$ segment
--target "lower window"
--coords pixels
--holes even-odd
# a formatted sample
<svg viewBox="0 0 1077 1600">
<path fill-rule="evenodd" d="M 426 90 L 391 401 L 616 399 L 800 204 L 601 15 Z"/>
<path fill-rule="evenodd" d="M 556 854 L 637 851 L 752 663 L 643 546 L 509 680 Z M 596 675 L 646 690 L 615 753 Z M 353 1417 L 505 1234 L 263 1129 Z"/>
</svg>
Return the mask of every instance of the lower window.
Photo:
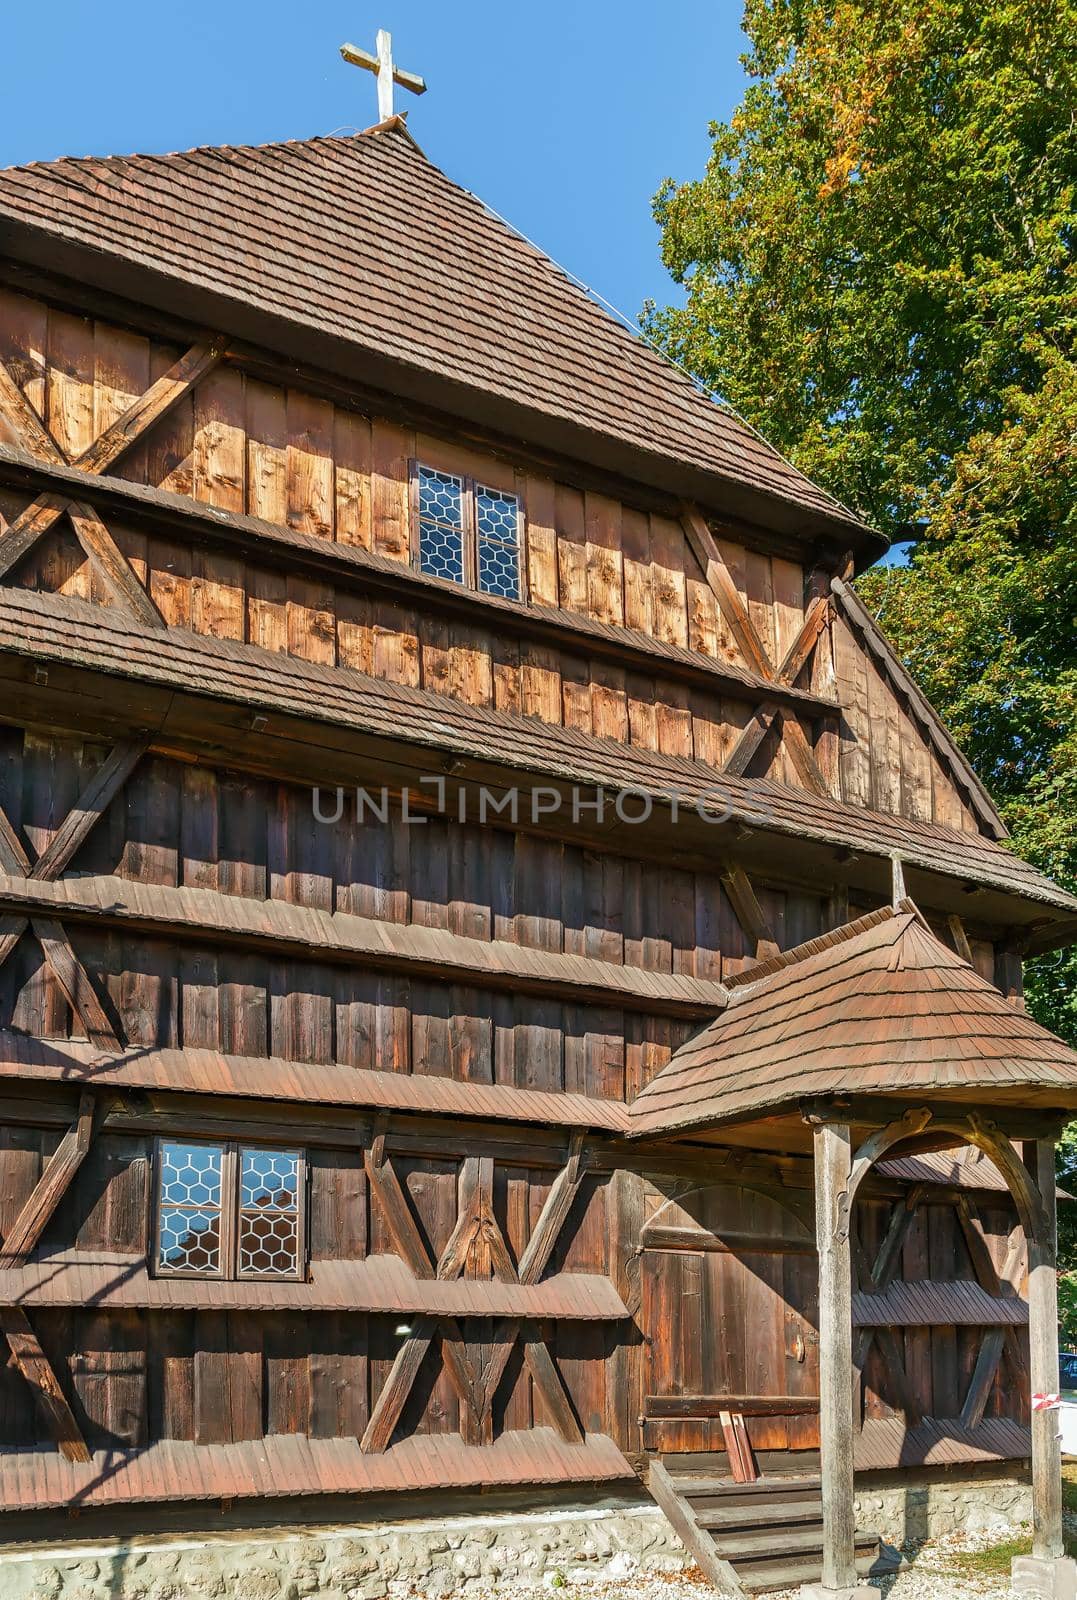
<svg viewBox="0 0 1077 1600">
<path fill-rule="evenodd" d="M 302 1150 L 162 1138 L 157 1145 L 156 1226 L 155 1268 L 158 1274 L 228 1278 L 302 1278 L 305 1261 L 305 1158 Z"/>
</svg>

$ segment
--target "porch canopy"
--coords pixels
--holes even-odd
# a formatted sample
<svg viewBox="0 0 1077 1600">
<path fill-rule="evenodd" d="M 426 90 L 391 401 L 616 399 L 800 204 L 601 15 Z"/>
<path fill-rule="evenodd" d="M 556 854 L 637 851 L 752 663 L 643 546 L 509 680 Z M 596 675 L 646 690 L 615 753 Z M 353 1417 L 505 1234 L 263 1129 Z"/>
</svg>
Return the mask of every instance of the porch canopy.
<svg viewBox="0 0 1077 1600">
<path fill-rule="evenodd" d="M 679 1050 L 629 1108 L 629 1135 L 668 1138 L 726 1125 L 779 1117 L 815 1101 L 848 1102 L 858 1124 L 857 1099 L 896 1098 L 902 1105 L 951 1103 L 1023 1113 L 1033 1108 L 1062 1115 L 1077 1105 L 1077 1053 L 1015 1006 L 934 935 L 911 901 L 872 913 L 726 980 L 729 1001 L 719 1016 Z"/>
<path fill-rule="evenodd" d="M 937 938 L 912 902 L 904 900 L 758 965 L 729 982 L 723 1012 L 678 1051 L 629 1109 L 629 1137 L 741 1143 L 788 1150 L 809 1143 L 814 1155 L 816 1240 L 819 1256 L 820 1428 L 824 1533 L 823 1582 L 811 1595 L 851 1600 L 856 1591 L 854 1492 L 854 1364 L 852 1326 L 852 1210 L 859 1185 L 875 1162 L 899 1145 L 907 1152 L 956 1144 L 974 1144 L 991 1157 L 1014 1197 L 1026 1236 L 1028 1253 L 1029 1385 L 1032 1395 L 1050 1396 L 1058 1386 L 1055 1143 L 1062 1124 L 1077 1105 L 1077 1054 L 1032 1019 Z M 1032 1406 L 1034 1556 L 1020 1559 L 1037 1594 L 1070 1596 L 1077 1591 L 1077 1567 L 1064 1556 L 1057 1414 Z"/>
</svg>

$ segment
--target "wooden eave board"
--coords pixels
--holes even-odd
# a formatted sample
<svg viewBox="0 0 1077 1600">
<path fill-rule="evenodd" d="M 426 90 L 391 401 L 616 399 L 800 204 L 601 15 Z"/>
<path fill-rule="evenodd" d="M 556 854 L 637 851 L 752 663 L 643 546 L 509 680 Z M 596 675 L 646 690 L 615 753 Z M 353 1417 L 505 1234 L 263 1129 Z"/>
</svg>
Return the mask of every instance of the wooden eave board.
<svg viewBox="0 0 1077 1600">
<path fill-rule="evenodd" d="M 244 549 L 257 558 L 291 573 L 306 568 L 360 593 L 385 592 L 426 611 L 451 614 L 474 624 L 480 616 L 489 627 L 510 635 L 537 639 L 580 654 L 620 661 L 647 671 L 718 688 L 754 702 L 762 695 L 808 715 L 838 712 L 837 700 L 805 689 L 762 679 L 752 671 L 633 629 L 598 620 L 583 613 L 496 596 L 421 572 L 417 567 L 360 547 L 308 534 L 251 515 L 225 511 L 168 490 L 44 461 L 0 441 L 0 480 L 42 492 L 72 491 L 93 505 L 174 534 L 181 530 L 189 542 Z"/>
<path fill-rule="evenodd" d="M 701 395 L 689 379 L 597 305 L 550 261 L 443 175 L 403 132 L 377 131 L 361 137 L 315 139 L 258 147 L 199 149 L 163 156 L 67 160 L 0 171 L 0 245 L 21 259 L 42 259 L 70 275 L 111 287 L 126 269 L 133 298 L 194 310 L 241 335 L 257 332 L 288 354 L 305 334 L 306 359 L 347 375 L 357 363 L 387 389 L 423 391 L 447 409 L 480 422 L 492 409 L 512 431 L 585 458 L 622 459 L 638 477 L 689 496 L 710 480 L 715 503 L 735 501 L 765 525 L 810 526 L 875 552 L 885 543 L 729 412 Z"/>
<path fill-rule="evenodd" d="M 242 1057 L 200 1048 L 134 1050 L 117 1057 L 107 1057 L 86 1041 L 32 1038 L 22 1033 L 0 1031 L 0 1078 L 69 1085 L 89 1083 L 117 1088 L 132 1088 L 413 1113 L 623 1132 L 629 1119 L 625 1105 L 567 1092 L 545 1091 L 351 1067 L 338 1063 L 304 1063 L 277 1058 Z"/>
<path fill-rule="evenodd" d="M 184 700 L 190 697 L 202 723 L 213 702 L 274 717 L 276 727 L 293 726 L 292 718 L 325 729 L 323 763 L 332 752 L 328 729 L 342 729 L 349 741 L 372 740 L 387 761 L 394 748 L 411 751 L 413 764 L 427 751 L 455 752 L 473 762 L 476 780 L 486 782 L 499 773 L 519 784 L 524 773 L 564 782 L 647 791 L 668 806 L 671 792 L 689 817 L 694 809 L 743 824 L 760 835 L 785 835 L 801 842 L 844 847 L 882 864 L 897 850 L 913 868 L 981 885 L 1077 919 L 1077 900 L 998 844 L 978 836 L 848 805 L 771 782 L 722 777 L 703 762 L 626 747 L 614 741 L 367 676 L 351 668 L 324 667 L 252 646 L 171 629 L 166 634 L 138 627 L 106 608 L 63 597 L 7 589 L 0 597 L 0 656 L 53 662 L 143 687 L 146 713 L 156 734 L 184 726 Z M 717 828 L 701 820 L 696 831 L 715 843 Z M 625 843 L 643 835 L 640 827 L 621 825 Z M 169 693 L 164 711 L 152 697 L 155 689 Z M 237 723 L 224 718 L 230 743 Z M 138 716 L 137 695 L 127 717 Z"/>
<path fill-rule="evenodd" d="M 949 1093 L 979 1104 L 1009 1103 L 1016 1097 L 1060 1107 L 1077 1106 L 1077 1054 L 1007 1000 L 928 930 L 914 907 L 871 915 L 773 960 L 729 985 L 730 1002 L 719 1018 L 681 1047 L 631 1106 L 632 1135 L 660 1136 L 685 1128 L 759 1116 L 815 1096 L 899 1093 L 932 1097 Z"/>
<path fill-rule="evenodd" d="M 572 954 L 534 949 L 503 940 L 483 940 L 440 929 L 294 905 L 279 899 L 254 900 L 196 888 L 146 884 L 114 876 L 74 877 L 56 882 L 0 874 L 0 909 L 106 921 L 157 934 L 297 951 L 331 961 L 359 962 L 373 969 L 411 970 L 450 983 L 459 982 L 541 994 L 554 993 L 561 999 L 623 1005 L 632 1009 L 708 1019 L 725 1004 L 726 993 L 721 983 Z"/>
<path fill-rule="evenodd" d="M 532 1286 L 494 1280 L 417 1278 L 399 1256 L 376 1255 L 356 1260 L 317 1260 L 311 1264 L 308 1282 L 276 1282 L 268 1279 L 220 1280 L 207 1277 L 151 1276 L 142 1257 L 91 1250 L 54 1253 L 20 1267 L 0 1270 L 0 1303 L 31 1307 L 169 1310 L 179 1309 L 309 1313 L 344 1310 L 405 1315 L 426 1313 L 439 1317 L 520 1318 L 586 1321 L 619 1320 L 629 1313 L 609 1278 L 594 1274 L 560 1272 Z"/>
<path fill-rule="evenodd" d="M 1032 1452 L 1028 1425 L 1005 1418 L 987 1418 L 975 1428 L 965 1428 L 958 1419 L 927 1419 L 913 1428 L 908 1428 L 903 1417 L 896 1415 L 885 1419 L 867 1419 L 854 1441 L 854 1461 L 857 1472 L 926 1466 L 955 1465 L 997 1461 L 1027 1459 Z"/>
<path fill-rule="evenodd" d="M 883 1328 L 968 1326 L 973 1327 L 1005 1326 L 1020 1327 L 1028 1324 L 1028 1303 L 1017 1296 L 1006 1298 L 992 1296 L 975 1281 L 917 1281 L 893 1283 L 883 1290 L 872 1292 L 854 1292 L 852 1314 L 853 1326 Z"/>
<path fill-rule="evenodd" d="M 507 1432 L 488 1446 L 466 1446 L 459 1435 L 414 1435 L 377 1454 L 363 1454 L 356 1439 L 324 1439 L 280 1435 L 223 1445 L 199 1445 L 183 1440 L 164 1440 L 140 1450 L 96 1452 L 90 1464 L 71 1464 L 50 1450 L 12 1452 L 0 1448 L 0 1503 L 9 1513 L 74 1504 L 90 1506 L 229 1498 L 265 1498 L 580 1482 L 634 1481 L 633 1470 L 610 1438 L 592 1433 L 580 1444 L 563 1442 L 551 1428 L 537 1428 L 523 1432 Z"/>
</svg>

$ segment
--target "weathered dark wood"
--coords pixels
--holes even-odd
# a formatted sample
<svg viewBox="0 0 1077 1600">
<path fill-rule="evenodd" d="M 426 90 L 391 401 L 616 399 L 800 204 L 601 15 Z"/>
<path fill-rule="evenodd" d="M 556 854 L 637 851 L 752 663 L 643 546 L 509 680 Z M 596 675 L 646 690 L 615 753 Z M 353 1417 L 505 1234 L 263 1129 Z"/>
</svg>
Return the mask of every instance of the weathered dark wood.
<svg viewBox="0 0 1077 1600">
<path fill-rule="evenodd" d="M 747 1434 L 743 1413 L 722 1409 L 718 1414 L 733 1478 L 737 1484 L 750 1484 L 757 1481 L 760 1475 L 750 1441 Z"/>
<path fill-rule="evenodd" d="M 746 1600 L 745 1592 L 732 1566 L 719 1555 L 713 1537 L 701 1526 L 691 1505 L 678 1490 L 674 1480 L 660 1461 L 651 1460 L 646 1477 L 647 1487 L 694 1561 L 718 1593 Z"/>
<path fill-rule="evenodd" d="M 797 636 L 779 665 L 777 672 L 777 678 L 791 686 L 807 664 L 818 641 L 830 618 L 832 603 L 830 595 L 817 595 L 812 601 L 805 615 L 804 622 Z"/>
<path fill-rule="evenodd" d="M 71 464 L 91 474 L 101 473 L 120 458 L 155 424 L 163 419 L 221 359 L 225 346 L 220 339 L 197 343 L 88 446 L 74 457 Z M 4 575 L 38 542 L 69 506 L 68 498 L 47 493 L 39 497 L 22 513 L 0 539 L 0 576 Z M 37 426 L 30 422 L 27 440 L 31 447 L 40 440 L 41 427 L 39 418 Z M 96 521 L 96 514 L 90 509 L 89 516 Z"/>
<path fill-rule="evenodd" d="M 0 870 L 13 876 L 28 875 L 30 868 L 29 859 L 19 838 L 2 808 L 0 808 Z"/>
<path fill-rule="evenodd" d="M 973 956 L 962 918 L 956 914 L 951 914 L 947 920 L 957 954 L 971 966 L 973 962 Z"/>
<path fill-rule="evenodd" d="M 378 1162 L 370 1152 L 365 1153 L 365 1168 L 372 1193 L 381 1208 L 395 1247 L 417 1278 L 433 1278 L 436 1274 L 391 1160 Z"/>
<path fill-rule="evenodd" d="M 37 1404 L 65 1459 L 74 1462 L 89 1462 L 90 1453 L 75 1417 L 25 1312 L 21 1307 L 0 1307 L 0 1329 L 6 1338 L 16 1365 L 30 1386 Z"/>
<path fill-rule="evenodd" d="M 550 1259 L 583 1181 L 582 1160 L 585 1136 L 581 1131 L 573 1135 L 568 1162 L 554 1182 L 519 1264 L 520 1283 L 537 1283 Z"/>
<path fill-rule="evenodd" d="M 1005 1343 L 1005 1330 L 1001 1328 L 992 1328 L 983 1335 L 972 1377 L 961 1409 L 961 1421 L 964 1426 L 971 1428 L 978 1426 L 983 1417 L 998 1370 Z"/>
<path fill-rule="evenodd" d="M 55 831 L 49 843 L 25 874 L 29 877 L 45 881 L 57 879 L 128 779 L 139 761 L 148 750 L 150 741 L 145 739 L 127 741 L 116 746 L 94 774 L 59 827 Z"/>
<path fill-rule="evenodd" d="M 31 927 L 40 944 L 46 960 L 69 1004 L 80 1020 L 90 1041 L 100 1049 L 118 1053 L 122 1047 L 88 974 L 72 947 L 63 927 L 57 920 L 36 916 L 31 919 Z"/>
<path fill-rule="evenodd" d="M 717 600 L 723 616 L 740 649 L 746 664 L 761 677 L 770 680 L 774 674 L 769 658 L 745 606 L 739 590 L 731 576 L 709 525 L 695 508 L 686 507 L 682 514 L 682 523 L 689 543 Z"/>
<path fill-rule="evenodd" d="M 1027 1149 L 1032 1169 L 1031 1180 L 1038 1191 L 1043 1217 L 1042 1233 L 1029 1239 L 1029 1338 L 1031 1387 L 1033 1396 L 1057 1393 L 1059 1366 L 1057 1260 L 1057 1198 L 1054 1139 L 1043 1138 Z M 1033 1496 L 1033 1555 L 1045 1559 L 1055 1559 L 1065 1554 L 1062 1515 L 1061 1447 L 1057 1415 L 1052 1411 L 1034 1408 L 1031 1417 Z"/>
<path fill-rule="evenodd" d="M 40 497 L 15 518 L 0 536 L 0 578 L 6 577 L 33 549 L 66 509 L 68 502 L 61 496 L 47 494 Z"/>
<path fill-rule="evenodd" d="M 721 873 L 721 881 L 738 921 L 750 943 L 754 945 L 757 958 L 763 960 L 779 953 L 779 947 L 748 877 L 741 868 L 733 866 Z"/>
<path fill-rule="evenodd" d="M 65 463 L 66 457 L 52 437 L 37 411 L 10 374 L 5 363 L 0 360 L 0 414 L 16 434 L 32 452 L 55 464 Z"/>
<path fill-rule="evenodd" d="M 819 1413 L 819 1397 L 788 1395 L 690 1395 L 647 1395 L 644 1400 L 644 1415 L 654 1419 L 707 1418 L 719 1417 L 723 1412 L 755 1416 L 781 1416 Z"/>
<path fill-rule="evenodd" d="M 129 563 L 117 546 L 110 532 L 93 507 L 85 502 L 71 502 L 67 508 L 77 537 L 117 603 L 129 611 L 143 626 L 161 628 L 167 626 L 159 611 L 146 592 Z"/>
<path fill-rule="evenodd" d="M 390 1373 L 379 1395 L 361 1440 L 362 1451 L 369 1453 L 380 1453 L 387 1449 L 425 1357 L 433 1341 L 433 1325 L 425 1319 L 419 1319 L 412 1334 L 401 1347 Z"/>
<path fill-rule="evenodd" d="M 568 1442 L 580 1442 L 583 1438 L 583 1433 L 558 1371 L 544 1338 L 528 1329 L 523 1338 L 524 1359 L 533 1382 L 559 1435 Z"/>
<path fill-rule="evenodd" d="M 779 707 L 767 701 L 756 709 L 723 767 L 723 772 L 733 776 L 744 776 L 756 753 L 779 716 Z"/>
<path fill-rule="evenodd" d="M 17 1266 L 31 1254 L 50 1218 L 69 1187 L 89 1149 L 93 1135 L 97 1098 L 92 1090 L 84 1090 L 80 1096 L 77 1118 L 51 1156 L 34 1190 L 24 1203 L 0 1247 L 0 1269 Z"/>
<path fill-rule="evenodd" d="M 852 1281 L 851 1246 L 841 1218 L 840 1197 L 850 1189 L 852 1161 L 849 1125 L 823 1122 L 814 1127 L 816 1222 L 820 1283 L 819 1333 L 820 1341 L 820 1435 L 824 1532 L 823 1585 L 836 1589 L 852 1588 L 856 1583 L 853 1460 L 853 1424 L 851 1303 Z"/>
</svg>

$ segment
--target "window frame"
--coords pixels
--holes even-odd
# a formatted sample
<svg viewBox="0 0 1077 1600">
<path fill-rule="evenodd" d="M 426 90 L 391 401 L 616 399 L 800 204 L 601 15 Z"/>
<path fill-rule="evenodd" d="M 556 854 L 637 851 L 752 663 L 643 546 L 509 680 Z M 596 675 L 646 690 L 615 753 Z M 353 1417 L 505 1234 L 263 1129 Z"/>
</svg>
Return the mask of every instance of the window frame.
<svg viewBox="0 0 1077 1600">
<path fill-rule="evenodd" d="M 495 477 L 477 478 L 447 465 L 437 465 L 429 459 L 414 457 L 409 460 L 410 561 L 414 569 L 422 574 L 421 548 L 420 472 L 424 470 L 455 478 L 461 483 L 462 507 L 461 529 L 463 579 L 458 583 L 452 578 L 437 579 L 436 575 L 426 573 L 422 575 L 510 604 L 529 604 L 526 577 L 527 520 L 525 503 L 515 478 L 510 488 Z M 513 499 L 517 508 L 517 569 L 518 593 L 516 597 L 498 595 L 479 586 L 478 537 L 478 495 L 480 491 Z"/>
<path fill-rule="evenodd" d="M 215 1139 L 178 1133 L 160 1134 L 154 1140 L 153 1159 L 151 1276 L 199 1281 L 230 1282 L 291 1283 L 308 1281 L 309 1166 L 306 1149 L 296 1145 L 244 1139 Z M 161 1261 L 161 1229 L 164 1144 L 178 1143 L 222 1150 L 219 1269 L 213 1270 L 167 1266 Z M 272 1274 L 240 1270 L 240 1224 L 242 1212 L 240 1153 L 245 1150 L 264 1151 L 287 1151 L 298 1156 L 296 1200 L 297 1236 L 296 1265 L 294 1272 Z"/>
</svg>

